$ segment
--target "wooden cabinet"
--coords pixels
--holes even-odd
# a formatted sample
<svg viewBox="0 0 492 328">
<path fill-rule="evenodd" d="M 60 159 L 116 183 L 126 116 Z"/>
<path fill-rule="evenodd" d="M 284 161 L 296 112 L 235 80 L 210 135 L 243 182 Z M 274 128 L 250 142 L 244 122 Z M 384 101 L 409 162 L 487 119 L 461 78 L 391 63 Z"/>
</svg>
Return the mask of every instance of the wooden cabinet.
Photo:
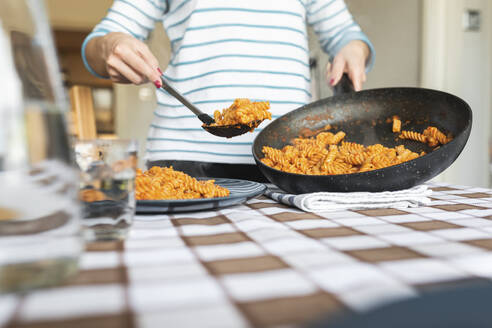
<svg viewBox="0 0 492 328">
<path fill-rule="evenodd" d="M 73 86 L 85 86 L 90 87 L 96 122 L 96 126 L 98 135 L 105 134 L 115 134 L 115 117 L 113 84 L 110 80 L 97 78 L 88 72 L 83 63 L 81 55 L 81 48 L 83 41 L 90 31 L 79 31 L 55 29 L 54 32 L 55 44 L 57 51 L 63 78 L 64 84 L 67 90 Z"/>
<path fill-rule="evenodd" d="M 86 70 L 81 57 L 81 48 L 83 41 L 90 31 L 54 30 L 55 43 L 64 80 L 67 85 L 77 85 L 79 84 L 93 87 L 112 88 L 112 84 L 110 80 L 102 79 L 95 77 Z"/>
</svg>

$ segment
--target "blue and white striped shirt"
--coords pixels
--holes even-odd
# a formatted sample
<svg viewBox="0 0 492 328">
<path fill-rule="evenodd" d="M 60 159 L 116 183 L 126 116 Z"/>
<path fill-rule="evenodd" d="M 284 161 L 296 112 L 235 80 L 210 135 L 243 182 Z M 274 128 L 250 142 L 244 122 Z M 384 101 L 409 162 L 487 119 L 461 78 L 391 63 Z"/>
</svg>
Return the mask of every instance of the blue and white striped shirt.
<svg viewBox="0 0 492 328">
<path fill-rule="evenodd" d="M 323 48 L 333 58 L 342 47 L 352 40 L 364 40 L 371 49 L 369 68 L 374 60 L 374 49 L 348 11 L 343 0 L 175 0 L 115 0 L 104 19 L 98 24 L 84 42 L 82 53 L 87 68 L 95 75 L 85 59 L 84 51 L 86 43 L 92 38 L 111 32 L 122 32 L 130 34 L 141 40 L 145 40 L 157 21 L 162 21 L 171 42 L 172 58 L 164 74 L 165 79 L 207 114 L 213 114 L 214 109 L 222 109 L 229 106 L 235 98 L 249 98 L 256 101 L 270 100 L 272 116 L 276 118 L 311 101 L 310 84 L 309 55 L 306 22 L 312 26 L 319 37 Z M 147 160 L 187 160 L 224 163 L 254 163 L 251 151 L 252 142 L 259 131 L 269 123 L 264 123 L 252 133 L 229 139 L 213 136 L 202 129 L 200 121 L 187 109 L 163 90 L 157 90 L 158 103 L 147 138 Z"/>
</svg>

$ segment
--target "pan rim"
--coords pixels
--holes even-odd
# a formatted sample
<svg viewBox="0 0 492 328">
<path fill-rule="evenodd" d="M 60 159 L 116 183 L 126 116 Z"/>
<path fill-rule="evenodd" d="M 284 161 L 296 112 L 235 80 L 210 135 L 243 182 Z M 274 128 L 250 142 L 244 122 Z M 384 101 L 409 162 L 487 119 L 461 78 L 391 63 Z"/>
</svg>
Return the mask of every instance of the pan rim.
<svg viewBox="0 0 492 328">
<path fill-rule="evenodd" d="M 470 105 L 466 101 L 459 97 L 450 93 L 444 91 L 427 88 L 411 87 L 389 87 L 385 88 L 376 88 L 363 90 L 347 94 L 335 95 L 330 97 L 322 98 L 310 103 L 306 104 L 294 109 L 271 121 L 269 125 L 262 130 L 255 138 L 255 142 L 260 135 L 272 124 L 276 121 L 278 121 L 294 112 L 302 109 L 306 109 L 306 107 L 316 107 L 320 103 L 325 102 L 329 100 L 333 102 L 337 100 L 349 97 L 361 97 L 365 94 L 370 93 L 375 93 L 379 92 L 381 93 L 391 91 L 411 91 L 428 92 L 444 96 L 453 98 L 462 104 L 465 109 L 466 107 L 467 120 L 466 125 L 462 132 L 467 129 L 472 122 L 473 114 Z"/>
</svg>

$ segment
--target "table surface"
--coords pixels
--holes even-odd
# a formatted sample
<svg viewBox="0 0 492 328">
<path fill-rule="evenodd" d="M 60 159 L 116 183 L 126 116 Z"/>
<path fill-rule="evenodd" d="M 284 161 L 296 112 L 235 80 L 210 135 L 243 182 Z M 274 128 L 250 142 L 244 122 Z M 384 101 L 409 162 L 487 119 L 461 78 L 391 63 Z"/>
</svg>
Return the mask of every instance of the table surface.
<svg viewBox="0 0 492 328">
<path fill-rule="evenodd" d="M 416 208 L 307 213 L 282 205 L 262 196 L 241 205 L 214 211 L 166 215 L 137 216 L 126 241 L 90 244 L 80 260 L 80 274 L 66 284 L 56 288 L 34 291 L 24 296 L 0 295 L 0 326 L 15 327 L 244 327 L 295 326 L 325 314 L 361 312 L 398 300 L 416 296 L 428 290 L 462 284 L 471 280 L 492 278 L 492 190 L 434 183 L 432 201 L 429 206 Z"/>
</svg>

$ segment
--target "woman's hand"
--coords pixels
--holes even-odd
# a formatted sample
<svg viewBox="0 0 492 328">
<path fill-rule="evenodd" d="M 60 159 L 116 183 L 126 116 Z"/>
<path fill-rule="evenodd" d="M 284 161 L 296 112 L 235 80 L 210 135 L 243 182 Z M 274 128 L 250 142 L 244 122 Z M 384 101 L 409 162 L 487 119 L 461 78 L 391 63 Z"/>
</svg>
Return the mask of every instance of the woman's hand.
<svg viewBox="0 0 492 328">
<path fill-rule="evenodd" d="M 112 81 L 119 83 L 125 83 L 142 84 L 151 81 L 159 88 L 161 85 L 160 77 L 162 73 L 157 60 L 151 52 L 146 44 L 127 34 L 119 32 L 112 32 L 104 36 L 94 38 L 87 44 L 86 51 L 86 55 L 90 65 L 99 74 L 105 76 L 109 76 Z"/>
<path fill-rule="evenodd" d="M 327 65 L 327 79 L 332 87 L 339 82 L 343 74 L 347 72 L 353 84 L 355 91 L 360 91 L 362 88 L 362 84 L 366 81 L 365 64 L 370 52 L 369 48 L 365 42 L 358 40 L 353 40 L 343 47 L 335 57 L 332 63 Z"/>
</svg>

